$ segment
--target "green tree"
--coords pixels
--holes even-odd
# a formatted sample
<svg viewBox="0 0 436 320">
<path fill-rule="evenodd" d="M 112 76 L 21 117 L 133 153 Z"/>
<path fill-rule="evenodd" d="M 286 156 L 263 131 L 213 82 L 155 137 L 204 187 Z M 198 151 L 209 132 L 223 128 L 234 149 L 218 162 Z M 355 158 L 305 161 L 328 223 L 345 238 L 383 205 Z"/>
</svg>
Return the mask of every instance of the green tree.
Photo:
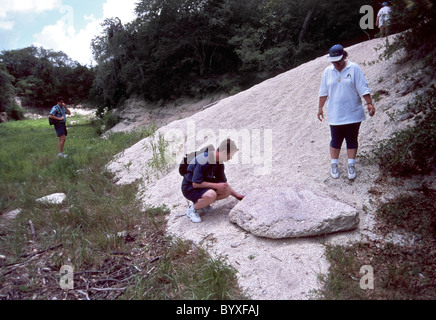
<svg viewBox="0 0 436 320">
<path fill-rule="evenodd" d="M 0 61 L 5 67 L 8 73 L 13 77 L 11 83 L 15 89 L 16 95 L 20 97 L 23 105 L 39 107 L 48 107 L 52 105 L 57 96 L 62 95 L 69 99 L 69 103 L 76 103 L 87 99 L 88 95 L 94 76 L 93 71 L 70 59 L 65 53 L 32 46 L 23 49 L 4 51 L 0 54 Z"/>
<path fill-rule="evenodd" d="M 14 78 L 9 74 L 4 66 L 5 65 L 0 64 L 0 93 L 1 91 L 0 98 L 0 112 L 5 112 L 8 107 L 10 107 L 13 102 L 13 101 L 15 94 L 15 90 L 12 84 Z"/>
<path fill-rule="evenodd" d="M 245 88 L 274 75 L 287 70 L 327 52 L 332 45 L 340 43 L 346 46 L 368 39 L 368 33 L 360 28 L 360 9 L 362 5 L 372 3 L 365 0 L 333 0 L 329 1 L 305 0 L 140 0 L 136 8 L 137 19 L 124 25 L 117 19 L 108 19 L 104 25 L 104 32 L 93 40 L 94 54 L 98 63 L 95 80 L 91 95 L 95 97 L 102 110 L 114 108 L 131 96 L 137 95 L 152 100 L 173 99 L 183 95 L 195 96 L 218 90 L 229 90 L 233 87 Z"/>
<path fill-rule="evenodd" d="M 126 98 L 126 80 L 127 75 L 122 68 L 127 61 L 127 52 L 128 44 L 124 27 L 120 19 L 116 18 L 112 19 L 106 19 L 102 25 L 105 31 L 99 36 L 93 39 L 92 45 L 94 56 L 98 64 L 96 68 L 96 74 L 91 93 L 93 101 L 98 105 L 99 113 L 102 114 L 105 108 L 111 109 L 115 107 Z M 134 79 L 129 80 L 134 81 Z"/>
</svg>

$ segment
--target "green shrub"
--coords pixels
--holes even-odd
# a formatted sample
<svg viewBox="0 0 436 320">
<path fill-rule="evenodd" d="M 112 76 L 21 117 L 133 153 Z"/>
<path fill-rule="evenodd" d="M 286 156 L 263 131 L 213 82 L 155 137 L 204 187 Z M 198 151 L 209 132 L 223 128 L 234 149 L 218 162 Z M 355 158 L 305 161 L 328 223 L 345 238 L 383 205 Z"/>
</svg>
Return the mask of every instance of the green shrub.
<svg viewBox="0 0 436 320">
<path fill-rule="evenodd" d="M 414 102 L 408 105 L 405 112 L 420 112 L 415 118 L 414 124 L 392 134 L 390 138 L 383 141 L 373 149 L 371 157 L 379 164 L 382 174 L 390 174 L 396 176 L 409 176 L 415 174 L 428 174 L 433 170 L 436 162 L 436 90 L 433 86 L 423 94 L 417 97 Z"/>
<path fill-rule="evenodd" d="M 6 108 L 6 112 L 8 117 L 8 119 L 12 119 L 16 121 L 23 120 L 24 120 L 25 116 L 25 110 L 21 107 L 14 103 L 10 103 Z"/>
</svg>

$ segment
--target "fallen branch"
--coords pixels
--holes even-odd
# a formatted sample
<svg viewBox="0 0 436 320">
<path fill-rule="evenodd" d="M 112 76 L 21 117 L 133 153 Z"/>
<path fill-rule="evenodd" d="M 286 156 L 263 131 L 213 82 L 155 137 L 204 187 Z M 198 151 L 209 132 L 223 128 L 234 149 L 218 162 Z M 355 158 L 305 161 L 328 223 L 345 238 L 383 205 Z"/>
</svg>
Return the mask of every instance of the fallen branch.
<svg viewBox="0 0 436 320">
<path fill-rule="evenodd" d="M 147 272 L 147 276 L 149 276 L 151 272 L 156 268 L 154 267 Z"/>
<path fill-rule="evenodd" d="M 153 263 L 161 259 L 159 258 L 161 257 L 157 257 L 153 259 L 148 261 L 149 263 Z"/>
<path fill-rule="evenodd" d="M 86 299 L 87 300 L 91 300 L 89 297 L 89 295 L 87 293 L 80 290 L 77 290 L 77 292 L 83 295 L 85 295 Z"/>
<path fill-rule="evenodd" d="M 124 291 L 129 287 L 125 287 L 123 288 L 90 288 L 89 290 L 100 292 L 117 291 Z"/>
<path fill-rule="evenodd" d="M 16 268 L 21 267 L 34 260 L 39 256 L 49 251 L 52 251 L 59 248 L 63 246 L 63 244 L 59 244 L 50 248 L 26 255 L 21 256 L 24 258 L 28 258 L 27 260 L 20 262 L 12 264 L 6 265 L 6 271 L 3 275 L 3 276 L 8 274 L 15 270 Z"/>
<path fill-rule="evenodd" d="M 38 251 L 38 252 L 25 255 L 20 256 L 23 258 L 24 258 L 33 256 L 42 254 L 46 252 L 55 250 L 63 246 L 62 242 L 61 244 L 56 245 L 47 249 Z"/>
</svg>

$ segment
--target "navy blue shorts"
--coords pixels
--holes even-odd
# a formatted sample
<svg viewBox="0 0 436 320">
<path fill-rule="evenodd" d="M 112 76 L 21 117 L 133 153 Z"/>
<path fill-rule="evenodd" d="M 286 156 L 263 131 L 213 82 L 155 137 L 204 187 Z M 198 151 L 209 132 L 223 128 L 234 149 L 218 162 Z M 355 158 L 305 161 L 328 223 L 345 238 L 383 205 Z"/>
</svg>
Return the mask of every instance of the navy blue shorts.
<svg viewBox="0 0 436 320">
<path fill-rule="evenodd" d="M 56 133 L 58 137 L 63 136 L 67 136 L 67 132 L 66 123 L 62 122 L 57 122 L 59 123 L 55 123 L 55 125 L 54 125 Z"/>
<path fill-rule="evenodd" d="M 361 123 L 352 123 L 354 124 L 338 125 L 336 126 L 332 125 L 330 126 L 332 139 L 330 145 L 333 149 L 340 149 L 345 138 L 347 145 L 347 149 L 358 149 L 358 137 Z"/>
<path fill-rule="evenodd" d="M 213 189 L 205 188 L 195 188 L 189 183 L 184 179 L 181 189 L 183 194 L 185 198 L 193 202 L 194 204 L 198 202 L 199 199 L 202 198 L 205 193 Z"/>
</svg>

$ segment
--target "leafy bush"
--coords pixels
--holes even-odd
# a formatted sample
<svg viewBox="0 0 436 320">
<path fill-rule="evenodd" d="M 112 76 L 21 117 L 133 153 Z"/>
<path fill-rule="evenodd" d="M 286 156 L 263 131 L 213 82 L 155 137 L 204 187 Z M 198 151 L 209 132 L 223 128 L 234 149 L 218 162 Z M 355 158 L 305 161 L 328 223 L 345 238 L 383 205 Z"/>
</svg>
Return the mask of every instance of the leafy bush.
<svg viewBox="0 0 436 320">
<path fill-rule="evenodd" d="M 428 174 L 433 170 L 436 162 L 436 90 L 433 86 L 423 94 L 417 97 L 413 103 L 409 104 L 407 111 L 421 112 L 415 119 L 415 123 L 400 131 L 396 132 L 388 139 L 381 142 L 373 151 L 373 157 L 379 165 L 382 172 L 386 174 L 391 174 L 395 176 L 407 176 L 415 174 Z"/>
<path fill-rule="evenodd" d="M 15 103 L 10 103 L 6 108 L 6 112 L 8 116 L 9 119 L 12 119 L 16 121 L 23 120 L 25 117 L 25 110 L 21 107 L 19 106 Z"/>
</svg>

